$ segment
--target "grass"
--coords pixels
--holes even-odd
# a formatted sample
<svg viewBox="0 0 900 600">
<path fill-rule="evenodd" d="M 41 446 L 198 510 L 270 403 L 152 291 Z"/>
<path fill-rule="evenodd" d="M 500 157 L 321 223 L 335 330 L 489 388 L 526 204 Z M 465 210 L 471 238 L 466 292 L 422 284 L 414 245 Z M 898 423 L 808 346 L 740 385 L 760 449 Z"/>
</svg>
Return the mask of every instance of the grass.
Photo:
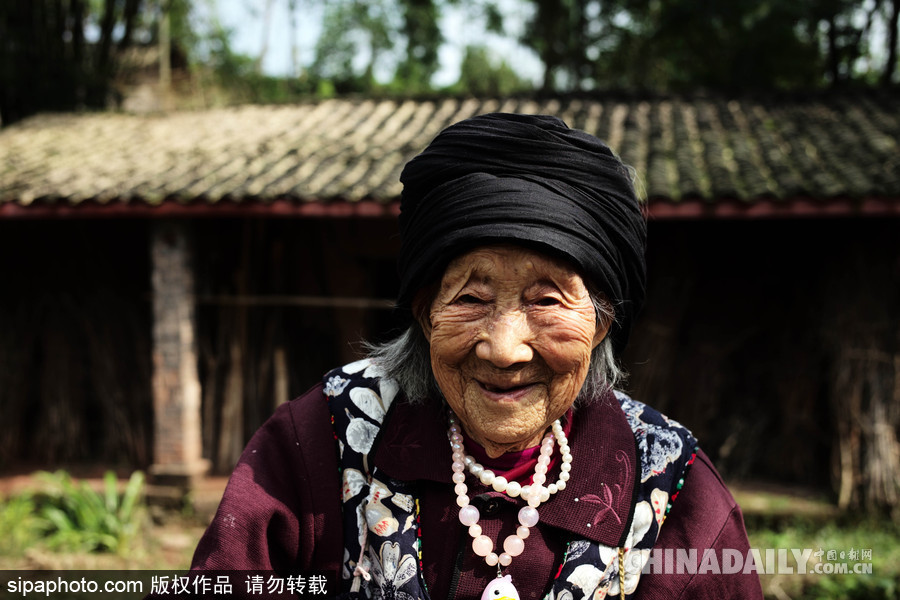
<svg viewBox="0 0 900 600">
<path fill-rule="evenodd" d="M 780 600 L 813 600 L 839 598 L 876 600 L 898 598 L 900 591 L 900 527 L 889 522 L 870 519 L 851 519 L 844 517 L 832 521 L 799 520 L 790 524 L 781 524 L 759 527 L 749 518 L 748 532 L 752 549 L 787 549 L 787 565 L 793 569 L 794 573 L 760 574 L 765 597 Z M 871 574 L 845 574 L 816 572 L 816 564 L 820 570 L 831 564 L 847 563 L 849 571 L 853 569 L 853 565 L 871 563 Z M 802 574 L 790 549 L 811 550 L 813 554 L 806 565 L 806 573 Z M 853 554 L 863 550 L 871 550 L 871 560 L 864 560 L 862 554 Z M 829 560 L 828 551 L 834 551 L 835 555 Z M 823 554 L 815 557 L 820 550 Z"/>
<path fill-rule="evenodd" d="M 107 473 L 98 490 L 83 481 L 75 481 L 66 472 L 35 474 L 33 489 L 16 493 L 0 501 L 0 569 L 162 569 L 185 570 L 189 566 L 191 554 L 204 527 L 186 515 L 172 515 L 162 524 L 154 524 L 149 517 L 143 498 L 144 475 L 137 471 L 122 485 L 111 472 Z"/>
<path fill-rule="evenodd" d="M 861 598 L 877 600 L 900 597 L 900 524 L 871 516 L 842 514 L 829 498 L 816 490 L 803 490 L 771 484 L 758 484 L 751 487 L 731 486 L 731 491 L 743 510 L 751 547 L 759 549 L 787 549 L 787 565 L 794 570 L 793 574 L 760 574 L 765 598 L 776 600 L 813 600 L 839 598 Z M 830 574 L 814 572 L 818 563 L 823 570 L 827 563 L 838 564 L 847 563 L 849 569 L 858 562 L 871 563 L 871 574 Z M 807 573 L 800 574 L 790 549 L 823 553 L 821 557 L 811 556 L 807 564 Z M 871 550 L 871 560 L 851 560 L 850 551 Z M 834 560 L 829 560 L 828 550 L 835 551 Z M 840 552 L 845 552 L 845 559 L 840 558 Z"/>
</svg>

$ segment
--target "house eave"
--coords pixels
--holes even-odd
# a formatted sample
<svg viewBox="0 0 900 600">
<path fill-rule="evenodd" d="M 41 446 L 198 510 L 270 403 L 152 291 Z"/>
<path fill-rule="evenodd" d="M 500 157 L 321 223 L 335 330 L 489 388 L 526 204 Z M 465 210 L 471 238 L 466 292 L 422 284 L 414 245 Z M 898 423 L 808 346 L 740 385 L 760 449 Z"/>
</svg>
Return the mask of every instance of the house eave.
<svg viewBox="0 0 900 600">
<path fill-rule="evenodd" d="M 400 200 L 382 201 L 368 199 L 364 200 L 301 201 L 291 198 L 277 198 L 273 200 L 220 200 L 216 202 L 201 200 L 190 202 L 169 199 L 156 204 L 139 201 L 114 200 L 103 203 L 89 200 L 77 203 L 36 201 L 27 205 L 14 202 L 0 203 L 0 219 L 125 218 L 332 218 L 394 219 L 400 212 Z M 646 204 L 648 218 L 652 220 L 724 220 L 806 218 L 900 217 L 900 198 L 879 197 L 819 199 L 799 196 L 787 199 L 761 198 L 752 200 L 728 199 L 686 199 L 675 201 L 668 199 L 652 199 Z"/>
<path fill-rule="evenodd" d="M 900 198 L 877 197 L 820 199 L 809 197 L 794 197 L 787 199 L 761 198 L 750 201 L 734 199 L 719 199 L 712 201 L 701 199 L 688 199 L 674 202 L 670 200 L 650 200 L 647 210 L 648 218 L 652 220 L 686 220 L 731 219 L 736 220 L 753 219 L 881 217 L 900 217 Z"/>
<path fill-rule="evenodd" d="M 139 201 L 112 201 L 103 203 L 87 201 L 77 203 L 55 202 L 37 202 L 27 205 L 11 202 L 0 204 L 0 219 L 109 218 L 196 218 L 228 217 L 249 218 L 259 217 L 270 218 L 395 218 L 399 213 L 399 201 L 389 202 L 370 200 L 348 201 L 338 200 L 325 202 L 311 201 L 299 201 L 288 198 L 278 198 L 267 202 L 257 200 L 238 202 L 229 200 L 184 202 L 175 200 L 166 200 L 157 204 L 150 204 Z"/>
</svg>

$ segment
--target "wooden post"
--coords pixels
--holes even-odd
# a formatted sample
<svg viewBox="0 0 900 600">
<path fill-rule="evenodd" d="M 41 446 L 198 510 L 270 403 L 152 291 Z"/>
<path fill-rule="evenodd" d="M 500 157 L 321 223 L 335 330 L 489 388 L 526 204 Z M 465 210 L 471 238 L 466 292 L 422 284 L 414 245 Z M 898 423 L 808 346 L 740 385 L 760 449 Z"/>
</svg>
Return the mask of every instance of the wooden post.
<svg viewBox="0 0 900 600">
<path fill-rule="evenodd" d="M 209 465 L 202 457 L 201 418 L 201 387 L 199 381 L 195 333 L 196 329 L 194 305 L 194 279 L 190 257 L 189 231 L 186 222 L 161 220 L 152 222 L 150 240 L 153 301 L 153 360 L 154 463 L 149 470 L 154 484 L 179 487 L 183 492 L 188 490 L 207 472 Z"/>
</svg>

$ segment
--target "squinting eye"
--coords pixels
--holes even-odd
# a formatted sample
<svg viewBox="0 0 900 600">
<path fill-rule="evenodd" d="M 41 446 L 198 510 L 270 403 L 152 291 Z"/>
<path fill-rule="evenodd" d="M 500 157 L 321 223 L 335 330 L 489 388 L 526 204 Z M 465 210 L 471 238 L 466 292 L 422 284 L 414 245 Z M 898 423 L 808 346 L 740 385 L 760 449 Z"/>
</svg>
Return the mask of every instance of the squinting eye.
<svg viewBox="0 0 900 600">
<path fill-rule="evenodd" d="M 457 300 L 458 303 L 469 304 L 481 304 L 484 302 L 479 298 L 469 294 L 462 295 Z"/>
<path fill-rule="evenodd" d="M 538 300 L 535 304 L 539 306 L 554 306 L 560 303 L 558 299 L 553 297 L 545 297 Z"/>
</svg>

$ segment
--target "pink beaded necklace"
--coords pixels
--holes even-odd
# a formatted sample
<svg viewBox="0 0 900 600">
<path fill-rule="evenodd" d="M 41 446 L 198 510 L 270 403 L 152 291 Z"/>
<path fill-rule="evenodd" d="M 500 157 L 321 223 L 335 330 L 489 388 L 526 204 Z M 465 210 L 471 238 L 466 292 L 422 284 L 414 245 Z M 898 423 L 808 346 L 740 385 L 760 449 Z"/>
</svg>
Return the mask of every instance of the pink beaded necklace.
<svg viewBox="0 0 900 600">
<path fill-rule="evenodd" d="M 559 420 L 555 421 L 543 439 L 531 485 L 522 486 L 518 483 L 497 475 L 465 454 L 462 434 L 456 417 L 451 411 L 449 419 L 449 438 L 453 455 L 452 469 L 460 521 L 473 539 L 472 548 L 476 555 L 483 557 L 488 565 L 497 567 L 497 578 L 488 585 L 482 595 L 482 600 L 499 594 L 512 600 L 520 600 L 510 576 L 502 576 L 501 568 L 510 565 L 513 558 L 521 554 L 530 531 L 539 521 L 538 507 L 558 491 L 565 488 L 570 477 L 572 457 L 568 442 Z M 483 484 L 491 486 L 497 492 L 505 493 L 514 498 L 520 496 L 529 504 L 520 509 L 518 515 L 519 527 L 514 535 L 507 536 L 503 543 L 503 552 L 498 555 L 494 550 L 494 542 L 482 533 L 482 528 L 478 523 L 480 516 L 478 509 L 470 504 L 465 473 L 466 469 Z M 561 455 L 560 474 L 557 482 L 544 486 L 555 442 L 558 442 Z"/>
</svg>

